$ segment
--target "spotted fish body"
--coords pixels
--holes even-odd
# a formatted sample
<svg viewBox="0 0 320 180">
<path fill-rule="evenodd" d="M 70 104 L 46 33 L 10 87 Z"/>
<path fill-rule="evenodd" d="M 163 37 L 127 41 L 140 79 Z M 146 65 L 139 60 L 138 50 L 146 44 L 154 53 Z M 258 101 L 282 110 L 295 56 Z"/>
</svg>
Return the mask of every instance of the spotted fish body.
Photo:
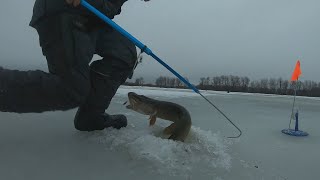
<svg viewBox="0 0 320 180">
<path fill-rule="evenodd" d="M 149 115 L 150 125 L 154 125 L 157 117 L 158 118 L 174 122 L 169 126 L 164 129 L 164 134 L 170 135 L 169 139 L 177 140 L 183 142 L 189 133 L 192 124 L 190 115 L 188 111 L 182 106 L 178 104 L 170 102 L 157 100 L 141 95 L 139 95 L 133 92 L 129 92 L 128 95 L 130 105 L 127 106 L 127 108 L 135 111 L 145 115 Z"/>
</svg>

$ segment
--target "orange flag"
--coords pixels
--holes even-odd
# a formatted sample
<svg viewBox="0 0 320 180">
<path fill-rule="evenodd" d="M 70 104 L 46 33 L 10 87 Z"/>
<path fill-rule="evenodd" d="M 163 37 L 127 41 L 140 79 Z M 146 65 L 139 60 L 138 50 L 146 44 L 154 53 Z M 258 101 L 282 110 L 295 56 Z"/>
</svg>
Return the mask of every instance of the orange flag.
<svg viewBox="0 0 320 180">
<path fill-rule="evenodd" d="M 299 76 L 301 75 L 300 62 L 299 60 L 298 60 L 295 67 L 293 74 L 292 73 L 291 81 L 295 81 L 298 80 Z"/>
</svg>

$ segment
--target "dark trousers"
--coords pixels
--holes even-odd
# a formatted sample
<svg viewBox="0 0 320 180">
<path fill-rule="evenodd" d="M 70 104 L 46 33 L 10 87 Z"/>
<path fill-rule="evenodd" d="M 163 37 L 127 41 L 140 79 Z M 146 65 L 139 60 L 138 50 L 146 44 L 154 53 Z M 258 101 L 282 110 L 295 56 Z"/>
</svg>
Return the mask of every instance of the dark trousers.
<svg viewBox="0 0 320 180">
<path fill-rule="evenodd" d="M 35 25 L 35 27 L 39 35 L 39 39 L 43 54 L 47 60 L 49 73 L 38 70 L 34 71 L 21 71 L 4 69 L 0 70 L 0 111 L 5 111 L 21 113 L 30 112 L 39 112 L 57 110 L 66 110 L 74 108 L 86 103 L 99 106 L 99 100 L 110 102 L 120 85 L 124 83 L 128 77 L 132 74 L 132 69 L 137 57 L 135 46 L 123 36 L 108 27 L 96 27 L 90 23 L 90 19 L 73 14 L 62 13 L 42 20 Z M 103 59 L 90 63 L 94 54 L 100 55 Z M 108 107 L 109 103 L 103 104 L 104 108 Z"/>
</svg>

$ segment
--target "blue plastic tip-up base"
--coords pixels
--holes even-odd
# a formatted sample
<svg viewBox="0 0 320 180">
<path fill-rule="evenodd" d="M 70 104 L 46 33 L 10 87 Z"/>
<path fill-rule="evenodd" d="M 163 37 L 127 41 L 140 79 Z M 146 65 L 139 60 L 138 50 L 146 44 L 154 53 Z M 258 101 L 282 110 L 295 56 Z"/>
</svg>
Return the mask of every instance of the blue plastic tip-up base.
<svg viewBox="0 0 320 180">
<path fill-rule="evenodd" d="M 293 129 L 283 129 L 281 132 L 288 135 L 293 136 L 308 136 L 309 134 L 307 132 L 301 131 L 300 130 L 296 131 Z"/>
</svg>

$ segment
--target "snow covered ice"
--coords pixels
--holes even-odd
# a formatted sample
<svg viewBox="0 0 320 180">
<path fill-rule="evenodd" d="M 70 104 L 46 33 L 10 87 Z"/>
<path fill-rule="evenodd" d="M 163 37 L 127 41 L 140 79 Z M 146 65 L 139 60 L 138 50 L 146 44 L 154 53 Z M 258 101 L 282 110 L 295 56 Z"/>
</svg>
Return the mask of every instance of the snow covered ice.
<svg viewBox="0 0 320 180">
<path fill-rule="evenodd" d="M 238 132 L 222 116 L 197 94 L 189 90 L 122 86 L 118 91 L 107 113 L 124 113 L 128 118 L 128 127 L 118 130 L 110 128 L 102 131 L 88 132 L 77 132 L 73 126 L 73 117 L 76 110 L 51 112 L 33 114 L 0 113 L 0 179 L 100 179 L 215 179 L 219 180 L 224 179 L 314 179 L 318 178 L 317 164 L 320 160 L 318 153 L 320 146 L 319 118 L 320 98 L 297 97 L 297 102 L 300 112 L 300 129 L 310 133 L 309 137 L 291 137 L 281 133 L 282 129 L 287 128 L 291 111 L 292 96 L 278 96 L 272 95 L 202 91 L 205 96 L 213 102 L 242 129 L 243 135 L 238 139 L 228 139 L 229 136 L 236 136 Z M 191 115 L 193 126 L 185 143 L 168 140 L 162 134 L 162 130 L 172 122 L 158 119 L 154 126 L 149 127 L 148 117 L 127 109 L 123 105 L 130 90 L 156 99 L 170 101 L 180 104 L 187 108 Z"/>
</svg>

